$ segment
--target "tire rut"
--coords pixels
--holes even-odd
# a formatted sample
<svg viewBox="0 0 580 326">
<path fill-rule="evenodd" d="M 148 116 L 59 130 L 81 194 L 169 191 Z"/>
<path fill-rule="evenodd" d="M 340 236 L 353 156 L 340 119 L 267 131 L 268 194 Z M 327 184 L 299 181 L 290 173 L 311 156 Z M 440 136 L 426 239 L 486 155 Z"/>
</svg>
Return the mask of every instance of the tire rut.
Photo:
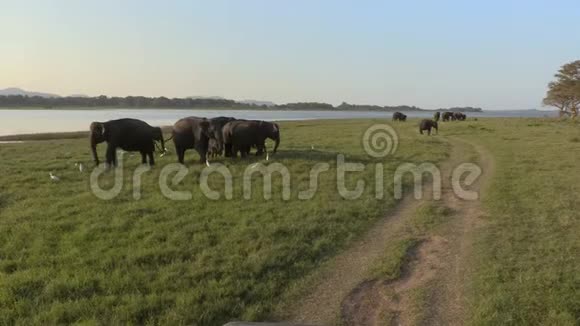
<svg viewBox="0 0 580 326">
<path fill-rule="evenodd" d="M 443 182 L 442 195 L 442 204 L 452 209 L 453 213 L 445 225 L 441 235 L 429 235 L 411 252 L 403 274 L 400 278 L 390 282 L 378 280 L 366 281 L 354 289 L 343 301 L 341 317 L 345 325 L 463 325 L 466 321 L 465 285 L 469 274 L 468 263 L 471 251 L 473 230 L 484 224 L 480 218 L 483 214 L 479 201 L 467 201 L 460 199 L 454 194 L 450 181 L 453 168 L 462 162 L 469 148 L 477 153 L 482 174 L 470 188 L 480 193 L 484 183 L 493 172 L 494 165 L 488 153 L 482 148 L 457 139 L 450 139 L 453 146 L 452 156 L 447 167 L 442 169 Z M 417 302 L 417 294 L 422 297 L 423 302 Z"/>
<path fill-rule="evenodd" d="M 290 312 L 286 319 L 291 322 L 315 325 L 409 325 L 414 324 L 437 325 L 462 325 L 465 321 L 465 292 L 466 276 L 470 273 L 466 263 L 470 256 L 473 230 L 482 225 L 480 201 L 464 201 L 454 195 L 450 180 L 452 171 L 458 164 L 463 163 L 469 152 L 476 152 L 483 173 L 469 189 L 479 191 L 493 172 L 493 161 L 485 149 L 457 138 L 447 138 L 452 145 L 451 157 L 440 166 L 443 180 L 441 203 L 452 209 L 453 213 L 443 227 L 444 231 L 439 235 L 428 235 L 409 251 L 400 278 L 391 281 L 368 279 L 370 268 L 382 257 L 389 242 L 406 227 L 406 221 L 425 200 L 415 200 L 412 193 L 407 193 L 395 210 L 378 221 L 362 238 L 318 272 L 317 281 L 301 300 L 288 307 L 282 307 L 284 312 Z M 419 308 L 414 297 L 419 292 L 425 301 Z M 424 198 L 432 198 L 432 186 L 427 186 Z"/>
</svg>

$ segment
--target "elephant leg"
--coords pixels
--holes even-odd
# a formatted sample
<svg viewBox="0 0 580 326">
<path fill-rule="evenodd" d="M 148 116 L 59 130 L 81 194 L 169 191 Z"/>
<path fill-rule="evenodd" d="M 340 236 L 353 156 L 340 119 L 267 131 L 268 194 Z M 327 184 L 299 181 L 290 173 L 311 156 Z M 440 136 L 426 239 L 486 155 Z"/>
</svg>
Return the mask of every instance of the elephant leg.
<svg viewBox="0 0 580 326">
<path fill-rule="evenodd" d="M 242 158 L 244 158 L 248 156 L 249 156 L 251 150 L 251 146 L 246 146 L 242 148 L 242 155 L 241 153 Z"/>
<path fill-rule="evenodd" d="M 265 144 L 260 144 L 258 145 L 257 146 L 257 150 L 255 155 L 258 156 L 260 156 L 264 154 L 265 148 Z"/>
<path fill-rule="evenodd" d="M 431 129 L 430 127 L 427 131 L 427 133 L 430 137 L 431 133 Z"/>
<path fill-rule="evenodd" d="M 106 155 L 106 161 L 109 166 L 116 166 L 117 162 L 116 161 L 116 146 L 108 144 L 110 145 L 107 146 Z"/>
<path fill-rule="evenodd" d="M 423 134 L 423 130 L 421 129 L 419 130 L 421 135 Z"/>
<path fill-rule="evenodd" d="M 237 158 L 237 153 L 239 149 L 238 146 L 234 145 L 230 145 L 231 147 L 230 154 L 229 156 L 233 158 Z"/>
<path fill-rule="evenodd" d="M 142 164 L 147 164 L 147 153 L 143 151 L 140 152 L 142 160 Z"/>
<path fill-rule="evenodd" d="M 184 158 L 185 150 L 180 147 L 176 146 L 175 148 L 177 156 L 178 156 L 178 162 L 182 164 L 184 164 Z"/>
<path fill-rule="evenodd" d="M 147 153 L 147 155 L 149 159 L 149 164 L 150 166 L 154 166 L 155 164 L 154 156 L 152 151 L 151 151 Z"/>
<path fill-rule="evenodd" d="M 224 156 L 227 157 L 231 157 L 232 155 L 232 144 L 224 144 Z"/>
</svg>

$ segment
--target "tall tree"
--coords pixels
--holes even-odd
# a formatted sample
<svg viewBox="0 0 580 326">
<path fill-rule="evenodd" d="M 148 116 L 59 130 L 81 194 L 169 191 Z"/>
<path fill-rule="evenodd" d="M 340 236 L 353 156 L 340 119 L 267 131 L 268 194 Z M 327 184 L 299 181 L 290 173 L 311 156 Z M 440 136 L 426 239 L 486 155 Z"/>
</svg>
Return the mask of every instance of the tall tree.
<svg viewBox="0 0 580 326">
<path fill-rule="evenodd" d="M 580 105 L 580 60 L 577 60 L 563 65 L 555 75 L 556 80 L 549 83 L 546 96 L 543 100 L 543 105 L 557 107 L 560 111 L 560 115 L 570 115 L 574 118 L 577 116 Z"/>
</svg>

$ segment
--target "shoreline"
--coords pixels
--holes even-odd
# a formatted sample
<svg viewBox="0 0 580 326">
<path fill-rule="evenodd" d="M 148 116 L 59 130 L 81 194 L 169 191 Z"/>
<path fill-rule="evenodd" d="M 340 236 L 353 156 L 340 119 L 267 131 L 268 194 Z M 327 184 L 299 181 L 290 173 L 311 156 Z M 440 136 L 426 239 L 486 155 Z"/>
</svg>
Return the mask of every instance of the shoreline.
<svg viewBox="0 0 580 326">
<path fill-rule="evenodd" d="M 384 113 L 405 112 L 422 112 L 426 113 L 445 112 L 481 113 L 492 112 L 495 110 L 470 111 L 462 110 L 453 110 L 453 111 L 441 109 L 399 110 L 378 110 L 365 109 L 361 110 L 357 109 L 334 109 L 312 108 L 290 109 L 267 107 L 268 108 L 254 107 L 156 107 L 108 107 L 105 106 L 101 107 L 0 107 L 0 111 L 5 110 L 20 110 L 24 111 L 33 110 L 41 110 L 45 111 L 58 110 L 75 111 L 73 110 L 84 111 L 93 111 L 138 110 L 156 110 L 160 111 L 167 110 L 192 110 L 239 111 L 259 111 L 290 112 L 310 112 L 314 111 L 329 112 L 380 112 Z M 516 111 L 524 111 L 537 110 L 533 109 L 527 110 L 513 110 Z"/>
</svg>

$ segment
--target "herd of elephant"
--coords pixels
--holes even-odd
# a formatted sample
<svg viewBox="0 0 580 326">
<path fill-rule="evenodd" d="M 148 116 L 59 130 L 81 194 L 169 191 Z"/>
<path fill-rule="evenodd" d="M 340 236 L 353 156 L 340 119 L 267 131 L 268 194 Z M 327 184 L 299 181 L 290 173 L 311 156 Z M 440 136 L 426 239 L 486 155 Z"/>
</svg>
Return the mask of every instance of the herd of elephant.
<svg viewBox="0 0 580 326">
<path fill-rule="evenodd" d="M 434 128 L 437 133 L 438 131 L 438 122 L 441 118 L 442 121 L 465 121 L 467 117 L 464 113 L 458 112 L 444 112 L 442 115 L 441 112 L 435 112 L 433 119 L 425 119 L 420 122 L 419 127 L 419 131 L 421 135 L 425 130 L 429 136 Z M 400 112 L 394 112 L 392 118 L 393 121 L 406 121 L 407 116 Z"/>
<path fill-rule="evenodd" d="M 218 117 L 209 119 L 198 117 L 187 117 L 179 120 L 173 125 L 171 137 L 164 141 L 162 128 L 151 126 L 144 121 L 128 118 L 112 120 L 105 122 L 93 122 L 90 126 L 90 144 L 94 161 L 97 165 L 100 163 L 96 149 L 97 144 L 107 141 L 106 162 L 109 166 L 117 166 L 117 160 L 116 154 L 118 148 L 130 152 L 140 152 L 143 164 L 155 165 L 154 154 L 156 145 L 162 153 L 166 153 L 165 141 L 173 139 L 178 161 L 183 164 L 186 150 L 195 149 L 200 156 L 200 163 L 207 163 L 207 157 L 223 156 L 236 158 L 238 153 L 243 157 L 249 155 L 252 148 L 256 148 L 256 155 L 260 156 L 267 152 L 265 144 L 265 139 L 272 139 L 275 143 L 273 154 L 277 151 L 280 141 L 280 132 L 278 124 L 266 121 L 237 119 L 232 117 Z"/>
</svg>

